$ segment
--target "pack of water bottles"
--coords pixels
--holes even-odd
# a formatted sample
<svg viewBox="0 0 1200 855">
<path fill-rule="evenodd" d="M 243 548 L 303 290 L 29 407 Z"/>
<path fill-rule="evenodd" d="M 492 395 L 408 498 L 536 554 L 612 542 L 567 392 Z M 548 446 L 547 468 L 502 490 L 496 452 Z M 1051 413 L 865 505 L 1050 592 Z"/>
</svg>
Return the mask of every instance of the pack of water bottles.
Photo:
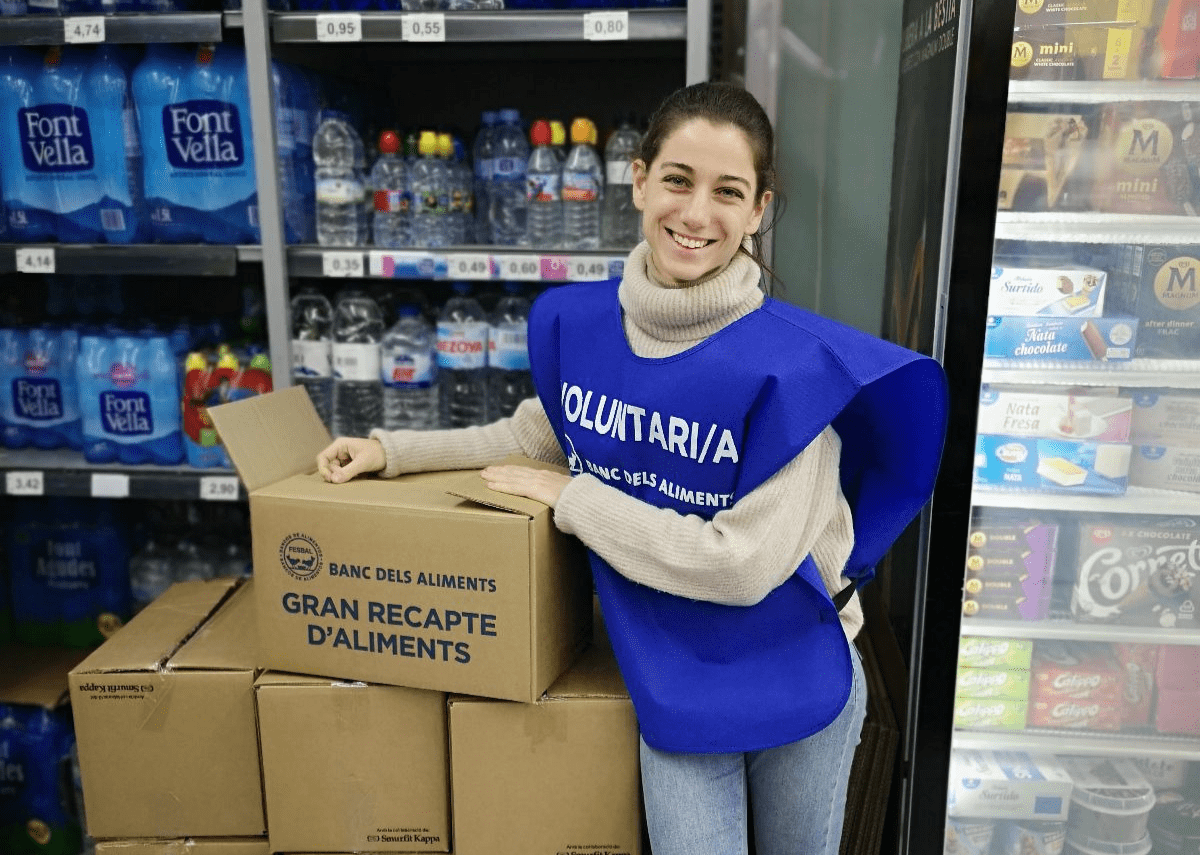
<svg viewBox="0 0 1200 855">
<path fill-rule="evenodd" d="M 234 348 L 223 342 L 215 348 L 189 351 L 184 362 L 182 411 L 181 416 L 184 447 L 188 464 L 198 468 L 224 467 L 232 469 L 232 463 L 207 412 L 210 407 L 270 392 L 272 388 L 271 362 L 268 355 L 259 348 Z"/>
<path fill-rule="evenodd" d="M 84 847 L 80 799 L 70 783 L 75 736 L 69 708 L 0 703 L 0 851 L 8 855 L 78 855 Z"/>
</svg>

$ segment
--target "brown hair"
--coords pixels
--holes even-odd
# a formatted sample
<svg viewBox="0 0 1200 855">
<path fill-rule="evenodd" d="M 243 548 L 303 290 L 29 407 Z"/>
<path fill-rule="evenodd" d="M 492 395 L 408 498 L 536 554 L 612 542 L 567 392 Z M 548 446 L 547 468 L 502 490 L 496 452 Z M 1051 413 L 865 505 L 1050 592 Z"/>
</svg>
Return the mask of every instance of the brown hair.
<svg viewBox="0 0 1200 855">
<path fill-rule="evenodd" d="M 647 131 L 642 139 L 637 155 L 648 167 L 652 165 L 665 139 L 690 120 L 703 119 L 715 125 L 732 125 L 744 133 L 752 153 L 756 183 L 754 203 L 758 203 L 767 189 L 775 193 L 774 134 L 769 117 L 753 95 L 741 87 L 724 82 L 708 81 L 677 89 L 662 102 L 651 117 Z M 779 217 L 781 210 L 777 210 L 769 223 L 763 223 L 752 237 L 752 248 L 747 254 L 774 279 L 775 274 L 763 257 L 761 237 Z M 739 252 L 747 252 L 743 246 Z"/>
</svg>

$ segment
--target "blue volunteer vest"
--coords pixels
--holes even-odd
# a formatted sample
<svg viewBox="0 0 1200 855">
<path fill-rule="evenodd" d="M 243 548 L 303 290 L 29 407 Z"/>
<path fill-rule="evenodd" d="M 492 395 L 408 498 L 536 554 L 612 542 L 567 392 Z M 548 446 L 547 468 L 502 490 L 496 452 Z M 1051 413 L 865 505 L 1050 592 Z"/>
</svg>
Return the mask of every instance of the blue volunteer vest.
<svg viewBox="0 0 1200 855">
<path fill-rule="evenodd" d="M 861 585 L 871 578 L 878 561 L 931 495 L 945 431 L 946 391 L 943 369 L 934 360 L 773 299 L 694 347 L 669 358 L 642 358 L 631 352 L 623 331 L 616 280 L 551 288 L 536 300 L 529 318 L 529 351 L 536 390 L 574 474 L 586 473 L 649 504 L 710 519 L 767 480 L 832 423 L 842 440 L 841 483 L 854 517 L 855 544 L 844 573 Z M 678 752 L 750 751 L 785 744 L 819 731 L 836 718 L 848 700 L 852 679 L 849 647 L 836 610 L 810 555 L 787 581 L 753 607 L 726 606 L 674 596 L 627 580 L 590 549 L 589 557 L 607 628 L 646 743 L 660 750 Z"/>
</svg>

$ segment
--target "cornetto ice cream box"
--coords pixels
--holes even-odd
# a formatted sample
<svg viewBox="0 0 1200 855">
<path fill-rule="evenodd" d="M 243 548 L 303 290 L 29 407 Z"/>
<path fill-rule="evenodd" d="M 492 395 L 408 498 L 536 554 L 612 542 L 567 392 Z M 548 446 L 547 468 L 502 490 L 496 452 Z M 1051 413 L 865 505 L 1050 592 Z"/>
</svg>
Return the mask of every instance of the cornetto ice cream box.
<svg viewBox="0 0 1200 855">
<path fill-rule="evenodd" d="M 542 503 L 489 490 L 475 471 L 428 473 L 391 479 L 365 477 L 341 484 L 327 483 L 316 471 L 316 455 L 332 441 L 302 386 L 289 388 L 212 408 L 209 412 L 249 494 L 260 665 L 271 670 L 528 702 L 536 701 L 586 646 L 592 630 L 592 578 L 580 543 L 555 529 L 550 508 Z"/>
</svg>

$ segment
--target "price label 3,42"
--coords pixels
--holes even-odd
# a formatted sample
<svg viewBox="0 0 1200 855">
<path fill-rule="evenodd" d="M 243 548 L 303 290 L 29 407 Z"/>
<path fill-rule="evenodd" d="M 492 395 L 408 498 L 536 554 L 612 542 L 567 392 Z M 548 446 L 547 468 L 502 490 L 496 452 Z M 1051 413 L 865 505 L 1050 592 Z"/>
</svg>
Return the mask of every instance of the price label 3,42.
<svg viewBox="0 0 1200 855">
<path fill-rule="evenodd" d="M 362 17 L 357 13 L 324 13 L 316 15 L 316 37 L 319 42 L 353 42 L 362 40 Z"/>
<path fill-rule="evenodd" d="M 17 272 L 24 273 L 36 273 L 51 274 L 56 272 L 56 264 L 55 249 L 49 246 L 44 247 L 19 247 L 15 249 L 15 264 Z"/>
<path fill-rule="evenodd" d="M 12 471 L 6 473 L 5 483 L 6 493 L 13 496 L 40 496 L 44 494 L 44 480 L 42 471 Z"/>
<path fill-rule="evenodd" d="M 103 43 L 106 37 L 105 28 L 105 18 L 101 16 L 88 16 L 86 17 L 68 17 L 63 19 L 64 27 L 64 42 L 70 44 Z"/>
<path fill-rule="evenodd" d="M 446 37 L 445 16 L 440 13 L 417 13 L 403 16 L 401 20 L 402 32 L 402 41 L 444 42 Z"/>
<path fill-rule="evenodd" d="M 591 12 L 583 14 L 583 36 L 585 40 L 629 40 L 629 17 L 627 9 L 616 11 Z"/>
</svg>

